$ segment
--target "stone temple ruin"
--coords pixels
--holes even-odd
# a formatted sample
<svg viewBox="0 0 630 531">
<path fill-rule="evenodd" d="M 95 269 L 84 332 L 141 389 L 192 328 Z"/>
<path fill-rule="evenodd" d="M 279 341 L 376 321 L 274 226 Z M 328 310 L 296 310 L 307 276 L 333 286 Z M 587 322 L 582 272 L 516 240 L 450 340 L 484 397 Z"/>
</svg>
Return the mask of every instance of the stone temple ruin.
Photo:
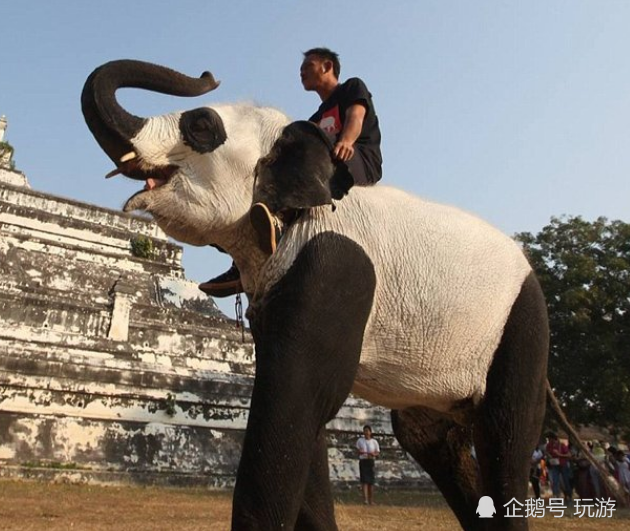
<svg viewBox="0 0 630 531">
<path fill-rule="evenodd" d="M 250 339 L 243 343 L 240 330 L 184 274 L 181 263 L 183 248 L 170 242 L 161 230 L 150 220 L 32 190 L 23 174 L 5 166 L 0 168 L 0 476 L 83 482 L 188 485 L 227 487 L 233 485 L 245 428 L 254 370 L 253 347 Z M 358 480 L 358 467 L 354 445 L 363 423 L 371 423 L 383 449 L 378 468 L 379 485 L 418 485 L 430 481 L 399 448 L 391 432 L 388 412 L 351 397 L 329 427 L 331 477 L 335 483 L 350 485 Z"/>
</svg>

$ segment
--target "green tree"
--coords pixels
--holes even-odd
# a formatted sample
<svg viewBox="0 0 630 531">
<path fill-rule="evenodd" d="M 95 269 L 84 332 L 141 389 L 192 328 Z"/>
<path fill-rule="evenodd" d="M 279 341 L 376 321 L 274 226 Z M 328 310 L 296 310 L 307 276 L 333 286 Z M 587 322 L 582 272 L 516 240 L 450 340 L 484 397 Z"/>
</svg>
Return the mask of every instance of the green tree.
<svg viewBox="0 0 630 531">
<path fill-rule="evenodd" d="M 579 217 L 554 218 L 535 236 L 530 233 L 518 233 L 515 238 L 520 241 L 538 275 L 548 303 L 551 337 L 549 368 L 549 378 L 559 400 L 571 420 L 582 425 L 592 424 L 608 428 L 614 435 L 630 433 L 630 225 L 620 221 L 609 221 L 602 217 L 593 222 L 588 222 Z"/>
<path fill-rule="evenodd" d="M 4 166 L 14 170 L 15 163 L 12 159 L 14 152 L 14 148 L 8 142 L 4 141 L 0 141 L 0 167 Z"/>
<path fill-rule="evenodd" d="M 146 236 L 140 235 L 131 239 L 131 251 L 134 256 L 141 258 L 147 259 L 151 259 L 155 257 L 155 248 L 152 239 Z"/>
</svg>

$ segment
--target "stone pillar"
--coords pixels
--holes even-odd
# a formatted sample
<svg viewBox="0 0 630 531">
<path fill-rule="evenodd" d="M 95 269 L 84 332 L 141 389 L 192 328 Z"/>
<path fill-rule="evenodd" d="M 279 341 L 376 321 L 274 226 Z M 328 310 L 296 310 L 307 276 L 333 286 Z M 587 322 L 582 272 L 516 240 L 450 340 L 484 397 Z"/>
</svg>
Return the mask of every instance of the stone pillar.
<svg viewBox="0 0 630 531">
<path fill-rule="evenodd" d="M 108 338 L 117 341 L 128 341 L 129 335 L 129 322 L 130 314 L 135 298 L 135 290 L 132 285 L 128 283 L 125 279 L 119 279 L 112 288 L 113 302 L 113 306 L 110 327 L 108 333 Z"/>
<path fill-rule="evenodd" d="M 7 128 L 8 123 L 5 115 L 0 116 L 0 141 L 1 143 L 4 139 L 4 135 Z"/>
<path fill-rule="evenodd" d="M 0 147 L 0 168 L 10 168 L 13 153 L 11 148 L 5 144 L 5 146 Z M 0 142 L 4 142 L 4 135 L 7 128 L 7 121 L 4 115 L 0 119 Z"/>
</svg>

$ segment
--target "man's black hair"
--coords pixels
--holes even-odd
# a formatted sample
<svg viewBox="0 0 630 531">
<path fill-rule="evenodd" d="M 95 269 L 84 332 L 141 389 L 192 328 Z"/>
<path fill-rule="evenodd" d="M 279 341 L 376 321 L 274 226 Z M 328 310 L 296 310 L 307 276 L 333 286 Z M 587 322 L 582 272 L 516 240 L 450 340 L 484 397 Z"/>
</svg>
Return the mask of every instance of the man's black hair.
<svg viewBox="0 0 630 531">
<path fill-rule="evenodd" d="M 330 60 L 333 65 L 333 72 L 336 78 L 339 79 L 341 67 L 338 54 L 327 48 L 323 47 L 319 47 L 317 48 L 313 48 L 302 53 L 305 58 L 309 55 L 316 55 L 324 60 Z"/>
</svg>

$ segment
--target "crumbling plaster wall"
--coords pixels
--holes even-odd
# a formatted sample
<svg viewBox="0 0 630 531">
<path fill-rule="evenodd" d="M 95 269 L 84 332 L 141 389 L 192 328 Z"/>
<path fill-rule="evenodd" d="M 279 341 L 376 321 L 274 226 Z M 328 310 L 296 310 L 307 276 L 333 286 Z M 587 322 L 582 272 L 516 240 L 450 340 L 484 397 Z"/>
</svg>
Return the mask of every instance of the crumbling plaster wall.
<svg viewBox="0 0 630 531">
<path fill-rule="evenodd" d="M 182 248 L 170 242 L 155 224 L 145 219 L 34 191 L 14 175 L 9 179 L 0 174 L 0 473 L 6 476 L 65 477 L 75 481 L 138 481 L 146 483 L 226 485 L 233 484 L 246 422 L 254 368 L 252 343 L 241 341 L 241 332 L 185 277 L 181 265 Z M 384 455 L 379 471 L 381 483 L 405 484 L 426 482 L 426 477 L 405 456 L 393 440 L 388 412 L 350 397 L 330 427 L 331 478 L 340 483 L 357 481 L 354 441 L 363 423 L 371 422 L 381 441 Z M 153 253 L 145 259 L 132 255 L 130 239 L 140 236 L 150 240 Z"/>
</svg>

